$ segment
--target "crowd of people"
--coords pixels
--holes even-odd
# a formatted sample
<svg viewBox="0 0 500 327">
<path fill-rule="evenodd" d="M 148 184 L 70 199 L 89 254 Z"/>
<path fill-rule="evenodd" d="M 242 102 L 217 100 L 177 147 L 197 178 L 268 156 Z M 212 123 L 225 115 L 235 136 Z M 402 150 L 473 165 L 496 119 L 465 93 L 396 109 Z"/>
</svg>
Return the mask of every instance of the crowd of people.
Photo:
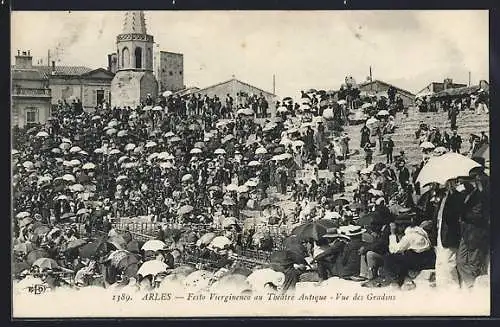
<svg viewBox="0 0 500 327">
<path fill-rule="evenodd" d="M 435 158 L 424 158 L 418 171 L 410 172 L 404 153 L 392 158 L 394 144 L 389 135 L 395 130 L 394 117 L 402 108 L 400 99 L 390 91 L 387 99 L 352 99 L 353 91 L 330 95 L 323 91 L 308 90 L 296 101 L 289 97 L 276 104 L 276 115 L 271 118 L 269 108 L 262 96 L 250 96 L 248 101 L 235 107 L 234 100 L 192 96 L 171 96 L 153 101 L 150 97 L 138 108 L 97 107 L 94 113 L 84 112 L 77 103 L 60 102 L 45 125 L 13 129 L 13 225 L 14 277 L 22 283 L 35 279 L 54 287 L 65 284 L 75 287 L 95 286 L 149 289 L 180 279 L 186 287 L 208 288 L 239 276 L 246 283 L 241 292 L 261 289 L 287 291 L 293 289 L 298 282 L 319 282 L 337 278 L 363 282 L 366 287 L 395 286 L 412 290 L 415 272 L 436 268 L 436 284 L 455 280 L 457 285 L 473 286 L 476 277 L 486 274 L 489 230 L 489 180 L 481 165 L 463 156 L 470 169 L 439 183 L 435 173 L 427 183 L 419 179 L 432 159 L 446 158 L 449 153 L 433 152 Z M 387 154 L 386 163 L 366 161 L 366 167 L 359 171 L 353 199 L 348 196 L 344 176 L 348 159 L 353 154 L 345 128 L 354 112 L 352 102 L 356 100 L 367 119 L 362 129 L 361 148 L 368 152 L 374 137 L 378 137 L 381 150 Z M 145 216 L 157 229 L 148 241 L 132 230 L 120 229 L 116 222 L 122 219 L 138 219 Z M 453 269 L 456 277 L 447 277 Z"/>
</svg>

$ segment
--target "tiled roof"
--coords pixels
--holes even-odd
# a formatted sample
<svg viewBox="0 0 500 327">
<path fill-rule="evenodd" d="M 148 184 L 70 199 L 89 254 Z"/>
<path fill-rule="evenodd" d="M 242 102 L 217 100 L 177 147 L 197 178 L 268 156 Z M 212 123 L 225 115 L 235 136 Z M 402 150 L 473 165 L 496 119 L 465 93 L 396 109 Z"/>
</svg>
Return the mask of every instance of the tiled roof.
<svg viewBox="0 0 500 327">
<path fill-rule="evenodd" d="M 79 76 L 83 74 L 87 73 L 93 70 L 93 69 L 87 67 L 81 66 L 57 66 L 56 64 L 55 69 L 56 75 L 63 76 Z M 52 70 L 52 67 L 46 66 L 33 66 L 33 68 L 37 70 L 41 73 L 44 78 L 48 78 L 51 74 Z"/>
<path fill-rule="evenodd" d="M 389 83 L 379 80 L 372 80 L 374 81 L 370 81 L 359 84 L 358 86 L 361 87 L 367 86 L 373 83 L 373 84 L 378 83 L 384 84 L 388 86 L 392 86 L 397 90 L 403 93 L 405 93 L 409 95 L 413 96 L 415 95 L 411 92 L 395 86 Z"/>
<path fill-rule="evenodd" d="M 218 83 L 217 84 L 206 87 L 198 91 L 201 91 L 199 92 L 205 91 L 208 89 L 218 86 L 234 82 L 234 83 L 238 83 L 246 86 L 250 88 L 256 89 L 258 91 L 272 96 L 276 96 L 273 93 L 263 90 L 257 87 L 247 83 L 243 82 L 242 81 L 235 78 L 232 78 L 232 79 Z"/>
</svg>

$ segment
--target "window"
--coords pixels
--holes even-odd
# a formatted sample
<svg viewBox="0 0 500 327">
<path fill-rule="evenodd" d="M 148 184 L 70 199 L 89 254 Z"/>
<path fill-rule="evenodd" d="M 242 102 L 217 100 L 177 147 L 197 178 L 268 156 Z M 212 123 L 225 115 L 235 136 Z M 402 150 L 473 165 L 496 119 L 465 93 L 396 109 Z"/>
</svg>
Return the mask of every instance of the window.
<svg viewBox="0 0 500 327">
<path fill-rule="evenodd" d="M 173 72 L 171 71 L 169 71 L 169 75 L 172 76 L 173 74 Z"/>
<path fill-rule="evenodd" d="M 180 70 L 179 75 L 182 75 L 182 71 L 181 72 Z"/>
<path fill-rule="evenodd" d="M 124 47 L 122 51 L 122 63 L 121 67 L 125 68 L 129 68 L 130 64 L 130 55 L 129 51 L 127 47 Z"/>
<path fill-rule="evenodd" d="M 165 73 L 165 69 L 163 67 L 162 72 Z"/>
<path fill-rule="evenodd" d="M 26 116 L 25 114 L 26 119 L 26 123 L 27 125 L 40 123 L 39 122 L 39 113 L 38 108 L 37 108 L 29 107 L 31 108 L 26 108 Z"/>
<path fill-rule="evenodd" d="M 142 68 L 142 48 L 138 47 L 135 50 L 135 68 Z"/>
</svg>

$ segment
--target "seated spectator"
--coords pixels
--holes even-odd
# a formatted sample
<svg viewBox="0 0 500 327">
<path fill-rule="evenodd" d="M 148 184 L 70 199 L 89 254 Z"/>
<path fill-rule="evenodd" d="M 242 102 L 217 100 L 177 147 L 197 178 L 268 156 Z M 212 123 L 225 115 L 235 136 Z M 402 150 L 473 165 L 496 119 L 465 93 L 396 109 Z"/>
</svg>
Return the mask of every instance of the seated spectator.
<svg viewBox="0 0 500 327">
<path fill-rule="evenodd" d="M 434 267 L 436 256 L 427 232 L 422 228 L 415 224 L 415 215 L 411 215 L 411 218 L 407 216 L 402 218 L 409 218 L 410 225 L 404 229 L 404 234 L 399 238 L 397 234 L 397 223 L 390 223 L 389 250 L 390 254 L 384 258 L 384 273 L 385 281 L 395 286 L 402 286 L 404 282 L 406 287 L 410 289 L 415 287 L 414 283 L 408 278 L 408 271 L 417 271 Z M 400 228 L 405 224 L 399 224 Z"/>
</svg>

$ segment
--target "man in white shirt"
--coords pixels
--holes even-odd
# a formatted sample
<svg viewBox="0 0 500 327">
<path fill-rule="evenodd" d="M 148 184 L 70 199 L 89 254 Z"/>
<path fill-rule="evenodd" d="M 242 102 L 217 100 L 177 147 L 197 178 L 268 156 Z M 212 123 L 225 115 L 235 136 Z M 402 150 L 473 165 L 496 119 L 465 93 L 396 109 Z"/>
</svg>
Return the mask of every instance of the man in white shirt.
<svg viewBox="0 0 500 327">
<path fill-rule="evenodd" d="M 435 263 L 435 253 L 427 232 L 420 227 L 413 225 L 414 221 L 412 217 L 409 227 L 404 230 L 404 234 L 398 239 L 396 232 L 397 227 L 395 223 L 390 223 L 389 248 L 389 253 L 384 259 L 384 274 L 388 282 L 401 286 L 407 277 L 410 270 L 417 271 L 424 269 L 433 267 Z"/>
</svg>

